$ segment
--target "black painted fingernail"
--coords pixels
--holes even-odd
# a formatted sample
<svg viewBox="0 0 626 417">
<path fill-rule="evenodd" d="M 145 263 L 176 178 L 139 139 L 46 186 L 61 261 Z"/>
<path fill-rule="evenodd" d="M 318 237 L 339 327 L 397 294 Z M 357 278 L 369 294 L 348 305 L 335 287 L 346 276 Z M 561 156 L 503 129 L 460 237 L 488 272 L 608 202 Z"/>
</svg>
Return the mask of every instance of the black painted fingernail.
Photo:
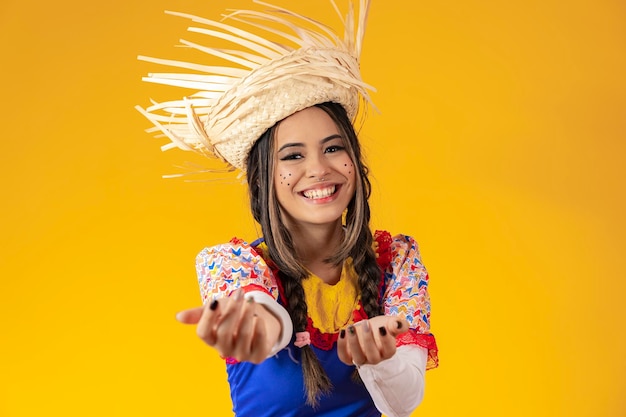
<svg viewBox="0 0 626 417">
<path fill-rule="evenodd" d="M 401 321 L 397 321 L 397 328 L 400 329 L 404 326 L 403 325 Z"/>
<path fill-rule="evenodd" d="M 248 303 L 252 303 L 254 302 L 254 298 L 250 297 L 246 299 L 247 304 Z"/>
<path fill-rule="evenodd" d="M 379 327 L 379 331 L 381 335 L 381 336 L 385 336 L 387 335 L 387 331 L 385 327 L 383 326 L 384 327 Z"/>
<path fill-rule="evenodd" d="M 354 326 L 353 327 L 352 325 L 348 327 L 348 330 L 351 335 L 354 335 L 356 332 Z"/>
<path fill-rule="evenodd" d="M 340 332 L 340 337 L 341 339 L 345 338 L 345 329 L 342 329 Z"/>
<path fill-rule="evenodd" d="M 217 308 L 218 304 L 218 300 L 216 298 L 210 305 L 210 307 L 209 305 L 210 310 L 215 310 Z"/>
</svg>

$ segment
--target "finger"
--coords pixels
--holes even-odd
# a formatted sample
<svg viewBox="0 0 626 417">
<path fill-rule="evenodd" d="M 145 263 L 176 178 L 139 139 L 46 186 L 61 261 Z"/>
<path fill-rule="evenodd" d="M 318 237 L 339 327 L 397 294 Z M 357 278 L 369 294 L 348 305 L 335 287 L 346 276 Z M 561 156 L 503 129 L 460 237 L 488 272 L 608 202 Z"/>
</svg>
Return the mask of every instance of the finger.
<svg viewBox="0 0 626 417">
<path fill-rule="evenodd" d="M 243 305 L 243 297 L 244 293 L 242 289 L 238 289 L 228 298 L 217 322 L 215 333 L 216 337 L 215 348 L 224 356 L 231 356 L 233 352 L 233 348 L 237 331 L 241 316 L 241 312 Z"/>
<path fill-rule="evenodd" d="M 357 333 L 356 325 L 351 325 L 347 327 L 346 337 L 348 350 L 352 360 L 352 363 L 358 366 L 364 364 L 366 359 L 361 347 Z"/>
<path fill-rule="evenodd" d="M 352 357 L 348 349 L 346 335 L 346 329 L 341 329 L 337 342 L 337 351 L 339 359 L 344 363 L 348 365 L 352 365 Z"/>
<path fill-rule="evenodd" d="M 199 320 L 196 328 L 196 332 L 199 338 L 212 347 L 216 342 L 216 338 L 215 329 L 221 313 L 221 307 L 218 299 L 216 299 L 204 306 L 200 320 Z"/>
<path fill-rule="evenodd" d="M 380 347 L 381 359 L 387 359 L 391 357 L 395 354 L 396 350 L 396 338 L 389 334 L 386 326 L 380 326 L 376 331 L 378 341 Z"/>
<path fill-rule="evenodd" d="M 381 351 L 380 347 L 377 343 L 368 320 L 364 320 L 358 323 L 353 327 L 355 327 L 359 344 L 364 357 L 364 361 L 355 361 L 358 365 L 366 364 L 378 364 L 381 360 Z"/>
<path fill-rule="evenodd" d="M 255 308 L 254 299 L 249 298 L 242 306 L 241 316 L 239 322 L 239 324 L 235 330 L 234 338 L 235 338 L 234 344 L 233 357 L 241 361 L 243 360 L 247 360 L 250 355 L 251 347 L 254 334 L 254 327 L 253 316 Z"/>
<path fill-rule="evenodd" d="M 397 317 L 388 317 L 386 325 L 387 330 L 390 335 L 395 338 L 399 335 L 408 331 L 409 329 L 409 324 L 405 319 Z"/>
<path fill-rule="evenodd" d="M 271 346 L 267 338 L 267 333 L 265 323 L 257 316 L 252 316 L 253 330 L 253 336 L 251 344 L 250 361 L 256 364 L 258 364 L 265 360 L 270 352 Z"/>
<path fill-rule="evenodd" d="M 201 317 L 205 307 L 197 307 L 195 308 L 189 309 L 181 311 L 176 314 L 176 319 L 180 322 L 184 324 L 197 324 Z"/>
</svg>

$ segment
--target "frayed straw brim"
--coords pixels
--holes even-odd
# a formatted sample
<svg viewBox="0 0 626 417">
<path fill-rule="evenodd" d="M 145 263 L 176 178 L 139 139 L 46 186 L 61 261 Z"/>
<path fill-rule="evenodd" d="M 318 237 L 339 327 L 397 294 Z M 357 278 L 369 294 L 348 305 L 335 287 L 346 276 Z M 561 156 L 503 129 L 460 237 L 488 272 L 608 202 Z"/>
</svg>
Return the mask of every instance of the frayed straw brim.
<svg viewBox="0 0 626 417">
<path fill-rule="evenodd" d="M 369 101 L 367 90 L 371 88 L 361 80 L 359 58 L 369 0 L 361 0 L 359 23 L 355 31 L 352 6 L 344 21 L 346 32 L 343 40 L 334 35 L 327 27 L 303 16 L 272 6 L 269 12 L 237 11 L 226 17 L 271 32 L 296 44 L 300 48 L 291 48 L 230 25 L 185 14 L 174 13 L 218 30 L 192 27 L 188 30 L 233 42 L 247 49 L 236 51 L 210 48 L 182 40 L 184 45 L 227 60 L 237 65 L 232 67 L 209 66 L 140 56 L 139 59 L 195 71 L 195 73 L 167 73 L 149 74 L 145 81 L 192 89 L 194 93 L 185 98 L 154 104 L 146 109 L 136 107 L 156 126 L 148 131 L 160 131 L 172 141 L 161 149 L 177 148 L 198 152 L 208 157 L 219 158 L 234 168 L 245 172 L 247 155 L 256 140 L 268 129 L 281 120 L 300 110 L 324 102 L 335 102 L 341 104 L 353 121 L 357 114 L 361 101 Z M 296 36 L 264 26 L 255 21 L 279 23 L 292 30 Z M 281 14 L 315 26 L 319 32 L 299 27 Z"/>
</svg>

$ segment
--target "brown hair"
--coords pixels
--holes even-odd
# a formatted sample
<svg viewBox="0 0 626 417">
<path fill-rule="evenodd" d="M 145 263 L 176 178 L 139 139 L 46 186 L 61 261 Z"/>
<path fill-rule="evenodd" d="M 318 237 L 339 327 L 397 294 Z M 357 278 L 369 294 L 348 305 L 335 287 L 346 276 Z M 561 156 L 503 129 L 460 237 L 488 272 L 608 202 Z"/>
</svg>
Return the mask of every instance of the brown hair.
<svg viewBox="0 0 626 417">
<path fill-rule="evenodd" d="M 307 307 L 301 280 L 308 278 L 308 273 L 297 256 L 291 236 L 282 220 L 280 206 L 277 201 L 273 183 L 275 161 L 274 150 L 274 126 L 264 133 L 249 152 L 247 163 L 247 173 L 251 210 L 254 218 L 260 224 L 270 257 L 280 271 L 279 276 L 285 292 L 287 307 L 293 323 L 295 332 L 305 331 L 307 323 Z M 364 309 L 369 318 L 383 313 L 378 297 L 378 285 L 382 276 L 372 245 L 372 235 L 369 228 L 370 212 L 368 200 L 371 190 L 371 186 L 368 176 L 368 169 L 363 161 L 359 142 L 354 128 L 342 106 L 335 103 L 316 104 L 331 117 L 339 130 L 347 151 L 357 170 L 355 193 L 348 205 L 345 217 L 345 236 L 336 254 L 325 261 L 340 266 L 348 257 L 352 257 L 354 268 L 358 277 L 358 289 Z M 318 404 L 320 396 L 332 389 L 330 381 L 310 346 L 301 348 L 303 372 L 308 404 L 314 406 Z"/>
</svg>

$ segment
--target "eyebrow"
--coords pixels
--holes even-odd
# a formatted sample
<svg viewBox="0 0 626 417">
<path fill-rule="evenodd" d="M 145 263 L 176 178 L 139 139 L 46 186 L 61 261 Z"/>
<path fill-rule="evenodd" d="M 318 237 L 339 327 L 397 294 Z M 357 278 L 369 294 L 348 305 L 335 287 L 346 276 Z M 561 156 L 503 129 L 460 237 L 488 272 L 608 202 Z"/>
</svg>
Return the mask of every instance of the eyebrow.
<svg viewBox="0 0 626 417">
<path fill-rule="evenodd" d="M 286 143 L 278 149 L 278 152 L 280 152 L 287 148 L 292 147 L 301 147 L 305 145 L 302 143 Z M 342 139 L 341 135 L 337 134 L 332 135 L 325 138 L 320 141 L 320 144 L 324 144 L 332 140 L 337 139 L 337 138 Z"/>
</svg>

